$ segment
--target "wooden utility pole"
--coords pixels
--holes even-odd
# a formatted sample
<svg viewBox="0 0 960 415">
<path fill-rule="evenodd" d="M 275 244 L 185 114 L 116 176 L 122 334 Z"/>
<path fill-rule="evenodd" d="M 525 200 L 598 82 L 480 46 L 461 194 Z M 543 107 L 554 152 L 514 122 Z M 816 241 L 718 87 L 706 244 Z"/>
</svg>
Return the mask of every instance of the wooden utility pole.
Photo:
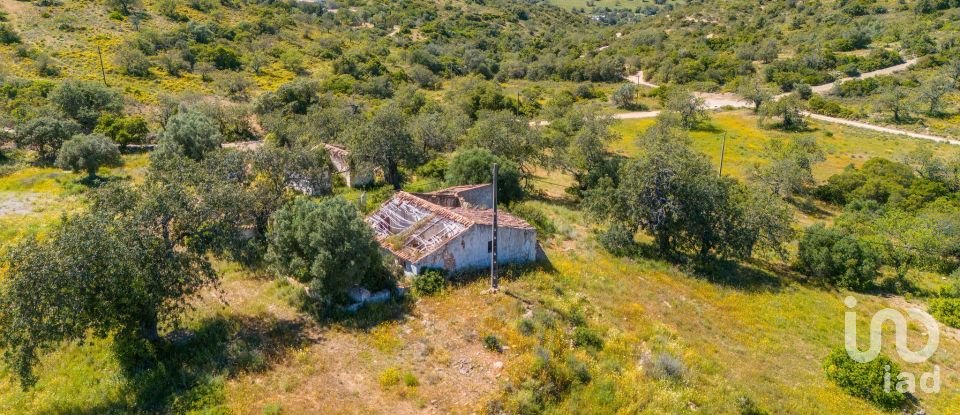
<svg viewBox="0 0 960 415">
<path fill-rule="evenodd" d="M 106 79 L 102 53 L 102 49 L 98 44 L 98 51 L 99 59 L 101 70 L 102 78 L 105 85 L 105 86 L 109 86 Z"/>
<path fill-rule="evenodd" d="M 497 246 L 498 230 L 497 186 L 498 174 L 498 164 L 494 163 L 492 167 L 492 192 L 493 214 L 492 228 L 491 251 L 491 290 L 495 293 L 499 287 L 498 264 L 498 250 Z"/>
<path fill-rule="evenodd" d="M 718 176 L 722 176 L 722 172 L 725 153 L 725 143 L 727 134 L 725 132 L 722 137 L 721 152 L 721 153 Z"/>
</svg>

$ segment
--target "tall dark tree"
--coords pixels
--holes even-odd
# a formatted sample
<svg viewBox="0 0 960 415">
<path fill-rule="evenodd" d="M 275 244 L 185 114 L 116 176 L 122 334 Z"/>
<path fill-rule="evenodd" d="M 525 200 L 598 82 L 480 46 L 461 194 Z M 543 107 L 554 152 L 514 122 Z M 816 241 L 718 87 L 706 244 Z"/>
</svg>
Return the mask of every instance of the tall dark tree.
<svg viewBox="0 0 960 415">
<path fill-rule="evenodd" d="M 588 192 L 587 205 L 599 217 L 629 231 L 644 230 L 652 236 L 659 251 L 668 255 L 678 251 L 693 251 L 703 258 L 715 255 L 738 258 L 750 256 L 756 247 L 761 246 L 778 249 L 790 234 L 788 209 L 767 192 L 748 188 L 729 178 L 720 178 L 704 155 L 693 151 L 689 146 L 689 139 L 679 128 L 681 123 L 668 115 L 652 127 L 640 140 L 641 156 L 624 164 L 619 173 L 619 183 L 615 187 L 609 179 L 605 179 L 602 185 Z"/>
<path fill-rule="evenodd" d="M 149 232 L 133 216 L 120 217 L 92 213 L 69 218 L 44 239 L 29 238 L 8 251 L 3 259 L 7 271 L 0 292 L 0 342 L 6 362 L 19 377 L 25 387 L 35 382 L 32 370 L 39 357 L 62 342 L 81 342 L 90 334 L 100 338 L 115 334 L 122 338 L 142 338 L 158 344 L 163 341 L 159 331 L 160 324 L 174 321 L 203 287 L 215 284 L 216 276 L 203 256 L 193 252 L 177 249 L 158 234 Z"/>
<path fill-rule="evenodd" d="M 400 170 L 402 166 L 410 166 L 418 160 L 418 154 L 412 138 L 407 127 L 408 119 L 396 105 L 388 104 L 375 110 L 359 129 L 355 130 L 349 137 L 349 148 L 352 156 L 357 162 L 377 166 L 383 170 L 385 180 L 399 190 L 403 179 Z"/>
<path fill-rule="evenodd" d="M 101 115 L 106 114 L 119 114 L 123 107 L 123 101 L 119 93 L 96 82 L 71 80 L 66 80 L 51 91 L 49 99 L 54 106 L 68 116 L 76 121 L 87 131 L 92 131 Z"/>
<path fill-rule="evenodd" d="M 42 116 L 31 120 L 18 126 L 14 135 L 14 141 L 19 147 L 28 148 L 36 152 L 38 160 L 42 163 L 51 163 L 55 161 L 56 155 L 63 143 L 81 131 L 81 126 L 73 120 L 46 116 Z"/>
</svg>

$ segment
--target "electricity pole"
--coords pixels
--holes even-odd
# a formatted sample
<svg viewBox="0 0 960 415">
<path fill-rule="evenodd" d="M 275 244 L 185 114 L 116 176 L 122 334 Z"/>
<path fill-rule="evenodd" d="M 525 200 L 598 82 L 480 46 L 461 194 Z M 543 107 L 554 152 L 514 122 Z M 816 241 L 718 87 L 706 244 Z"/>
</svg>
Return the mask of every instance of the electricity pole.
<svg viewBox="0 0 960 415">
<path fill-rule="evenodd" d="M 98 52 L 101 70 L 103 81 L 105 85 L 105 86 L 109 86 L 107 83 L 107 79 L 106 79 L 104 66 L 103 62 L 102 51 L 101 47 L 98 44 Z"/>
<path fill-rule="evenodd" d="M 727 134 L 725 132 L 722 137 L 721 152 L 718 175 L 722 176 L 722 172 L 725 153 L 725 143 Z"/>
<path fill-rule="evenodd" d="M 497 266 L 498 256 L 497 247 L 498 219 L 497 194 L 498 164 L 494 163 L 492 167 L 492 190 L 493 212 L 492 230 L 491 251 L 491 291 L 496 292 L 499 286 L 499 279 Z"/>
</svg>

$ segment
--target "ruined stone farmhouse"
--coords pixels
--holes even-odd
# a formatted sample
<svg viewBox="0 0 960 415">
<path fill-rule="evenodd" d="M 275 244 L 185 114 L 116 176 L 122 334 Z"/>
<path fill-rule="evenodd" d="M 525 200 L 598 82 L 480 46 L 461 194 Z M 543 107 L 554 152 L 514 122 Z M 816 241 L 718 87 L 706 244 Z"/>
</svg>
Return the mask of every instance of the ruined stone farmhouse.
<svg viewBox="0 0 960 415">
<path fill-rule="evenodd" d="M 491 204 L 492 186 L 482 185 L 454 187 L 430 193 L 418 193 L 398 192 L 367 219 L 382 247 L 392 255 L 408 274 L 418 274 L 426 269 L 441 269 L 451 273 L 480 269 L 489 267 L 492 235 L 493 210 Z M 498 216 L 498 259 L 500 264 L 529 262 L 537 260 L 537 242 L 535 229 L 525 221 L 509 214 L 500 212 Z"/>
<path fill-rule="evenodd" d="M 349 187 L 361 187 L 371 184 L 374 180 L 374 169 L 369 166 L 363 166 L 359 165 L 350 158 L 350 152 L 344 148 L 333 144 L 323 144 L 330 157 L 331 162 L 338 173 L 342 175 Z"/>
</svg>

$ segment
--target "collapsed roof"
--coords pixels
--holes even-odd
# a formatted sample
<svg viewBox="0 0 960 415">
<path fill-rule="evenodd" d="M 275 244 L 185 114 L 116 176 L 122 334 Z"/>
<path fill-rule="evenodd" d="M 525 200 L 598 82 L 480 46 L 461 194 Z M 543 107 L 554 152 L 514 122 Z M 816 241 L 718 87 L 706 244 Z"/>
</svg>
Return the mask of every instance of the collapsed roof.
<svg viewBox="0 0 960 415">
<path fill-rule="evenodd" d="M 475 190 L 487 185 L 479 185 L 445 189 L 437 192 L 420 194 L 398 192 L 367 219 L 368 224 L 373 228 L 380 244 L 398 257 L 407 261 L 414 262 L 432 253 L 473 226 L 480 225 L 492 226 L 493 210 L 468 207 L 468 203 L 451 203 L 449 197 L 455 197 L 461 190 Z M 506 213 L 498 213 L 498 227 L 506 228 L 533 229 L 527 222 Z M 434 203 L 443 201 L 445 205 Z"/>
</svg>

